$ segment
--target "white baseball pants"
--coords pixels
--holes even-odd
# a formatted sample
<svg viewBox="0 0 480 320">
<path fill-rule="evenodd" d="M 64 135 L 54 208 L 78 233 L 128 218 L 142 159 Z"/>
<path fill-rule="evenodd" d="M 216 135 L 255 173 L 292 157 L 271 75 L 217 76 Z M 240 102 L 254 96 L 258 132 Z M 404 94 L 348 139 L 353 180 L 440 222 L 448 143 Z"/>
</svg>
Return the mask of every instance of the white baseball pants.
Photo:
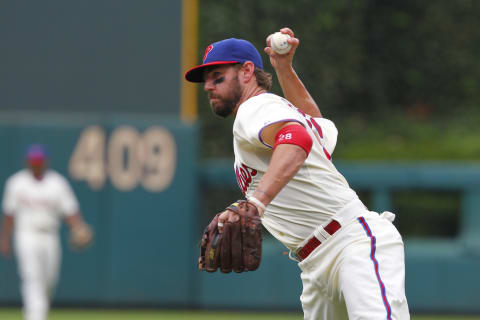
<svg viewBox="0 0 480 320">
<path fill-rule="evenodd" d="M 405 278 L 405 270 L 404 247 L 402 239 L 396 228 L 391 222 L 393 213 L 380 214 L 360 209 L 361 216 L 351 220 L 329 238 L 323 242 L 304 260 L 299 263 L 303 285 L 301 301 L 304 312 L 304 318 L 310 320 L 324 320 L 355 319 L 374 320 L 378 319 L 389 320 L 405 320 L 410 319 L 404 286 Z"/>
<path fill-rule="evenodd" d="M 23 311 L 25 320 L 46 320 L 50 306 L 50 300 L 57 282 L 58 275 L 61 257 L 61 250 L 59 236 L 53 232 L 28 232 L 16 232 L 15 237 L 15 247 L 18 265 L 18 269 L 21 281 L 21 290 L 23 301 Z"/>
</svg>

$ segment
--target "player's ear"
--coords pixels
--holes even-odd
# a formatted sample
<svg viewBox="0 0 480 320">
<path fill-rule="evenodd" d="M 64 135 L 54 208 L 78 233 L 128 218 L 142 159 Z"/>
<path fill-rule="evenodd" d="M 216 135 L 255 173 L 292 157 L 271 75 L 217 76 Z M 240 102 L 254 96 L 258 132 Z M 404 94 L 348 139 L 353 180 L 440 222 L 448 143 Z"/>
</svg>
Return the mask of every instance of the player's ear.
<svg viewBox="0 0 480 320">
<path fill-rule="evenodd" d="M 249 82 L 252 78 L 254 74 L 255 67 L 253 63 L 250 61 L 248 61 L 244 63 L 240 69 L 240 73 L 241 79 L 245 82 Z"/>
</svg>

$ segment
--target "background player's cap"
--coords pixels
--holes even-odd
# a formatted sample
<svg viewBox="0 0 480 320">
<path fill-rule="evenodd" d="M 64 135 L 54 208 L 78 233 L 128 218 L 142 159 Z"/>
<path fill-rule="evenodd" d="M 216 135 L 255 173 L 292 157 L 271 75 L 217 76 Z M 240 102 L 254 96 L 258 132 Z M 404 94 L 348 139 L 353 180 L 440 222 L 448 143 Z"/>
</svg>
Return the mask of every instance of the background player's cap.
<svg viewBox="0 0 480 320">
<path fill-rule="evenodd" d="M 38 164 L 44 162 L 48 157 L 48 155 L 46 149 L 43 145 L 39 144 L 32 144 L 27 148 L 25 156 L 27 161 L 28 161 L 33 164 Z"/>
<path fill-rule="evenodd" d="M 258 69 L 263 69 L 262 59 L 257 49 L 249 41 L 235 38 L 229 38 L 212 44 L 207 47 L 203 59 L 203 63 L 188 70 L 185 74 L 185 80 L 192 82 L 203 82 L 205 78 L 203 74 L 205 67 L 216 65 L 226 64 L 243 63 L 250 60 Z"/>
</svg>

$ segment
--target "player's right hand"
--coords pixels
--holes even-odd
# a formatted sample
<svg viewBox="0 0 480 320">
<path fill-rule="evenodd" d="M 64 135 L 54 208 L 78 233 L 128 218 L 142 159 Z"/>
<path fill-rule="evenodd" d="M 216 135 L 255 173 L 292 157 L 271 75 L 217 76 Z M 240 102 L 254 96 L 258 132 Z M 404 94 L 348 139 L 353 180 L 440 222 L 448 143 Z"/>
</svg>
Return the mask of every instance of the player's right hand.
<svg viewBox="0 0 480 320">
<path fill-rule="evenodd" d="M 290 28 L 286 27 L 279 30 L 281 33 L 285 33 L 291 36 L 291 37 L 288 41 L 292 46 L 291 50 L 286 54 L 281 55 L 276 53 L 270 46 L 270 42 L 271 34 L 266 38 L 266 46 L 264 50 L 266 54 L 270 57 L 270 62 L 273 68 L 278 71 L 284 68 L 290 68 L 292 64 L 293 57 L 297 48 L 299 44 L 299 39 L 294 37 L 294 32 Z"/>
<path fill-rule="evenodd" d="M 225 210 L 219 215 L 218 220 L 218 227 L 219 233 L 222 233 L 223 231 L 223 227 L 226 222 L 234 223 L 240 220 L 240 216 L 236 213 L 230 210 Z"/>
</svg>

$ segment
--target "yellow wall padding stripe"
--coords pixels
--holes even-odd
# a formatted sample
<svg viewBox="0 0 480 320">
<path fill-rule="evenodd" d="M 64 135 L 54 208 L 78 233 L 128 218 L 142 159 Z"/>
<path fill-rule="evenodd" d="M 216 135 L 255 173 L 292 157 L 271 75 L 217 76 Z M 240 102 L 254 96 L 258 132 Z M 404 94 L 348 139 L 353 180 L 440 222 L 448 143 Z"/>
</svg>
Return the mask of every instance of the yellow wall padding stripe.
<svg viewBox="0 0 480 320">
<path fill-rule="evenodd" d="M 181 103 L 181 109 L 180 114 L 182 121 L 190 123 L 196 121 L 198 116 L 197 95 L 197 89 L 198 85 L 189 82 L 184 79 L 185 71 L 197 64 L 198 52 L 198 0 L 182 0 L 182 55 L 181 62 L 182 66 L 181 75 L 181 95 L 180 99 Z"/>
</svg>

